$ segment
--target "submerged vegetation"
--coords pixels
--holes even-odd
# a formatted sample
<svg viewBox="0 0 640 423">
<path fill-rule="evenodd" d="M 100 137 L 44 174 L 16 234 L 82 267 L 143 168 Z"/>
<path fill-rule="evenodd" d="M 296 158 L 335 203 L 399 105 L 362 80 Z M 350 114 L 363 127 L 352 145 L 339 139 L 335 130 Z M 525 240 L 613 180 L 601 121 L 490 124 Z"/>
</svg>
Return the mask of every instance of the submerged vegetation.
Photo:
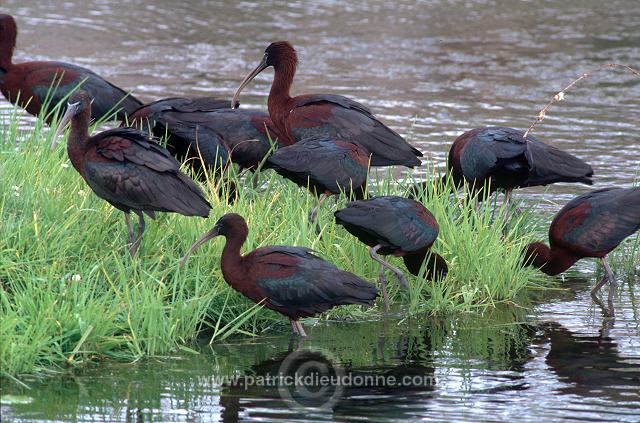
<svg viewBox="0 0 640 423">
<path fill-rule="evenodd" d="M 319 236 L 307 221 L 307 212 L 315 203 L 314 197 L 270 171 L 261 172 L 257 189 L 250 180 L 230 175 L 241 191 L 232 205 L 219 181 L 208 178 L 204 188 L 213 207 L 208 220 L 161 213 L 148 227 L 137 258 L 131 259 L 125 239 L 121 213 L 94 195 L 68 162 L 65 147 L 50 153 L 51 134 L 39 119 L 32 130 L 18 130 L 18 117 L 15 112 L 0 125 L 0 222 L 0 360 L 1 376 L 12 378 L 22 373 L 46 371 L 62 365 L 77 365 L 104 357 L 131 361 L 143 356 L 163 354 L 180 349 L 189 351 L 194 340 L 203 333 L 214 342 L 235 334 L 253 335 L 277 326 L 288 327 L 288 321 L 236 294 L 223 280 L 219 263 L 223 240 L 206 243 L 181 270 L 178 263 L 190 244 L 213 226 L 217 218 L 232 210 L 246 217 L 250 230 L 243 252 L 265 245 L 294 245 L 310 247 L 327 260 L 370 281 L 377 281 L 378 265 L 370 259 L 367 248 L 332 221 L 336 206 L 321 208 L 318 219 L 322 230 Z M 551 282 L 534 269 L 522 266 L 524 245 L 531 240 L 531 217 L 526 212 L 510 219 L 508 237 L 503 240 L 500 203 L 491 198 L 477 213 L 467 195 L 454 196 L 451 182 L 443 187 L 431 184 L 420 198 L 440 223 L 440 234 L 433 248 L 449 262 L 449 273 L 444 280 L 434 282 L 410 276 L 410 292 L 404 293 L 391 284 L 391 300 L 400 315 L 439 314 L 487 310 L 498 304 L 527 303 L 525 291 Z M 381 301 L 368 311 L 356 306 L 335 308 L 320 318 L 367 320 L 376 319 L 384 313 Z M 396 181 L 391 176 L 372 174 L 369 195 L 404 194 L 412 180 Z M 624 247 L 638 252 L 638 236 L 627 241 Z M 619 262 L 633 270 L 636 253 Z M 338 207 L 347 200 L 339 198 Z"/>
</svg>

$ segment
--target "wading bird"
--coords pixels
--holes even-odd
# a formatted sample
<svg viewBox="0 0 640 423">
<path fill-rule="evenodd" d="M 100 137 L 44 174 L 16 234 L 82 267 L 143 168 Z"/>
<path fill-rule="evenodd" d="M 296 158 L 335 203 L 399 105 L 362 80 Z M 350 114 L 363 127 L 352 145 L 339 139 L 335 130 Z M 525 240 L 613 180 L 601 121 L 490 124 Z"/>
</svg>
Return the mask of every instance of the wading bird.
<svg viewBox="0 0 640 423">
<path fill-rule="evenodd" d="M 167 136 L 167 148 L 177 159 L 188 163 L 197 175 L 202 171 L 202 163 L 209 169 L 225 167 L 229 161 L 236 164 L 242 169 L 254 170 L 262 161 L 271 148 L 270 138 L 275 144 L 278 136 L 268 114 L 256 110 L 242 109 L 234 110 L 230 108 L 228 101 L 214 98 L 167 98 L 142 106 L 128 117 L 128 124 L 149 131 L 159 138 Z"/>
<path fill-rule="evenodd" d="M 235 94 L 231 104 L 236 103 L 242 90 L 255 76 L 268 67 L 272 66 L 275 72 L 272 86 L 268 98 L 268 108 L 271 118 L 285 145 L 292 144 L 307 137 L 321 135 L 343 140 L 357 142 L 372 154 L 371 166 L 379 166 L 402 165 L 412 167 L 420 165 L 422 153 L 410 145 L 399 135 L 381 122 L 363 105 L 343 96 L 330 94 L 311 94 L 291 97 L 289 93 L 297 66 L 297 56 L 293 47 L 287 41 L 277 41 L 268 46 L 260 63 L 242 82 Z"/>
<path fill-rule="evenodd" d="M 54 136 L 51 148 L 55 148 L 59 132 L 71 121 L 71 129 L 67 144 L 68 156 L 73 166 L 80 174 L 96 195 L 124 213 L 128 231 L 131 255 L 135 256 L 141 241 L 145 226 L 143 213 L 154 219 L 156 211 L 173 212 L 188 216 L 196 216 L 207 217 L 211 207 L 196 183 L 179 170 L 180 165 L 166 150 L 148 138 L 143 132 L 130 128 L 118 128 L 105 131 L 90 137 L 88 131 L 91 113 L 91 98 L 87 92 L 81 90 L 72 94 L 65 113 Z M 137 239 L 128 213 L 133 212 L 139 216 L 138 234 Z"/>
<path fill-rule="evenodd" d="M 541 186 L 559 182 L 566 182 L 592 184 L 593 169 L 585 162 L 570 154 L 541 142 L 531 136 L 524 138 L 521 130 L 505 127 L 483 127 L 471 130 L 459 136 L 454 142 L 449 151 L 447 166 L 454 184 L 459 187 L 465 182 L 469 184 L 477 202 L 485 195 L 489 195 L 499 189 L 505 190 L 505 223 L 508 216 L 509 200 L 513 189 L 522 187 Z M 484 192 L 487 185 L 490 192 Z"/>
<path fill-rule="evenodd" d="M 607 281 L 615 288 L 615 275 L 606 260 L 607 254 L 617 247 L 622 241 L 640 229 L 640 187 L 633 188 L 607 188 L 586 193 L 575 198 L 565 205 L 554 217 L 549 230 L 549 247 L 539 242 L 530 243 L 526 252 L 526 263 L 539 269 L 549 275 L 556 275 L 565 271 L 580 259 L 588 257 L 599 258 L 604 266 L 605 274 L 602 280 L 594 286 L 591 292 L 592 297 L 597 298 L 596 294 Z"/>
<path fill-rule="evenodd" d="M 294 333 L 305 338 L 306 334 L 299 320 L 300 317 L 310 317 L 339 305 L 356 304 L 370 306 L 378 295 L 376 287 L 353 274 L 339 269 L 332 264 L 315 255 L 312 250 L 303 247 L 277 246 L 261 247 L 243 256 L 240 251 L 248 235 L 248 228 L 243 216 L 231 213 L 221 217 L 210 231 L 192 245 L 180 263 L 182 267 L 191 253 L 207 241 L 219 235 L 225 236 L 226 241 L 221 258 L 221 267 L 224 278 L 230 286 L 254 302 L 280 313 L 289 318 Z"/>
<path fill-rule="evenodd" d="M 388 297 L 384 272 L 385 267 L 395 273 L 402 287 L 408 290 L 408 285 L 405 275 L 401 270 L 379 257 L 378 254 L 387 255 L 402 256 L 407 268 L 412 274 L 417 275 L 439 233 L 439 226 L 431 212 L 421 204 L 413 200 L 396 196 L 383 196 L 370 199 L 354 201 L 347 204 L 345 208 L 334 212 L 336 222 L 370 248 L 370 256 L 380 264 L 380 279 L 385 307 L 389 311 Z M 448 272 L 446 261 L 436 253 L 431 252 L 425 268 L 427 278 L 442 277 Z"/>
<path fill-rule="evenodd" d="M 36 61 L 17 64 L 12 64 L 12 57 L 17 35 L 17 26 L 12 16 L 0 13 L 0 90 L 7 100 L 24 108 L 29 113 L 35 116 L 48 112 L 80 85 L 93 98 L 92 111 L 92 117 L 94 121 L 118 110 L 116 118 L 121 119 L 143 104 L 136 98 L 105 80 L 90 70 L 71 64 L 52 61 Z M 42 110 L 46 106 L 47 93 L 52 89 L 48 110 Z M 49 125 L 53 119 L 53 115 L 45 115 L 45 119 Z"/>
<path fill-rule="evenodd" d="M 309 223 L 314 224 L 319 208 L 326 198 L 343 192 L 346 196 L 358 199 L 364 198 L 368 173 L 368 168 L 370 156 L 369 152 L 354 142 L 333 139 L 328 137 L 313 137 L 301 141 L 295 144 L 281 148 L 268 158 L 265 167 L 273 169 L 279 174 L 304 188 L 309 188 L 312 193 L 319 197 L 319 201 L 309 214 Z"/>
</svg>

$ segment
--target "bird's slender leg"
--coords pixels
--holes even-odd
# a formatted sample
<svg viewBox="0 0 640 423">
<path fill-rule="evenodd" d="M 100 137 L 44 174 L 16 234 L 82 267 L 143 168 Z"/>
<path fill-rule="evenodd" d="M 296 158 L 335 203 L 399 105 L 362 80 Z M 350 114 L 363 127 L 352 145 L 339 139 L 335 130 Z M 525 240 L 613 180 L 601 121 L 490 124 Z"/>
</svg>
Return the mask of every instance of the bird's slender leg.
<svg viewBox="0 0 640 423">
<path fill-rule="evenodd" d="M 605 274 L 602 279 L 591 291 L 591 297 L 605 312 L 606 317 L 615 317 L 615 311 L 613 305 L 613 297 L 617 288 L 617 284 L 615 280 L 615 276 L 604 256 L 601 261 L 605 269 Z M 610 284 L 608 296 L 608 302 L 609 310 L 607 311 L 600 300 L 597 296 L 597 294 L 602 287 L 607 283 L 608 280 Z"/>
<path fill-rule="evenodd" d="M 609 281 L 612 285 L 616 284 L 615 279 L 613 272 L 604 257 L 600 259 L 605 269 L 605 274 L 600 282 L 596 285 L 594 287 L 591 291 L 591 296 L 594 297 L 603 286 Z"/>
<path fill-rule="evenodd" d="M 615 279 L 615 275 L 610 266 L 606 260 L 606 257 L 603 257 L 601 260 L 606 272 L 608 278 L 611 285 L 613 286 L 617 286 L 617 283 Z"/>
<path fill-rule="evenodd" d="M 388 313 L 390 309 L 389 306 L 388 294 L 387 291 L 386 280 L 384 272 L 385 268 L 381 263 L 380 267 L 379 276 L 380 284 L 383 296 L 384 308 L 385 312 Z"/>
<path fill-rule="evenodd" d="M 387 262 L 378 256 L 377 252 L 383 245 L 379 244 L 370 249 L 370 255 L 372 259 L 376 261 L 396 274 L 398 281 L 403 289 L 408 290 L 409 286 L 405 276 L 401 270 Z"/>
<path fill-rule="evenodd" d="M 296 324 L 294 320 L 292 319 L 290 319 L 291 327 L 292 325 L 293 334 L 295 335 L 299 335 L 299 332 Z"/>
<path fill-rule="evenodd" d="M 134 245 L 135 239 L 135 235 L 133 226 L 130 219 L 130 214 L 128 213 L 124 213 L 125 221 L 127 226 L 129 242 L 130 246 Z"/>
<path fill-rule="evenodd" d="M 296 326 L 297 324 L 298 332 L 299 336 L 304 337 L 302 338 L 307 337 L 307 335 L 303 327 L 299 321 L 297 319 L 295 322 Z"/>
<path fill-rule="evenodd" d="M 308 219 L 310 224 L 311 224 L 315 223 L 317 216 L 318 211 L 323 202 L 330 196 L 325 193 L 324 193 L 320 195 L 318 202 L 316 205 L 309 213 Z M 316 230 L 319 234 L 320 230 L 319 225 L 316 225 Z"/>
<path fill-rule="evenodd" d="M 138 227 L 138 236 L 132 244 L 130 252 L 132 257 L 135 257 L 139 248 L 145 228 L 145 223 L 144 219 L 143 214 L 142 212 L 136 212 L 136 215 L 137 213 L 139 218 Z"/>
<path fill-rule="evenodd" d="M 511 195 L 511 189 L 507 189 L 505 192 L 504 208 L 503 221 L 504 222 L 506 227 L 506 225 L 508 216 L 509 216 L 510 199 Z"/>
<path fill-rule="evenodd" d="M 606 272 L 607 276 L 609 280 L 609 287 L 608 298 L 609 314 L 611 318 L 615 317 L 615 312 L 613 303 L 613 299 L 617 288 L 617 283 L 615 279 L 615 275 L 604 256 L 601 260 Z"/>
</svg>

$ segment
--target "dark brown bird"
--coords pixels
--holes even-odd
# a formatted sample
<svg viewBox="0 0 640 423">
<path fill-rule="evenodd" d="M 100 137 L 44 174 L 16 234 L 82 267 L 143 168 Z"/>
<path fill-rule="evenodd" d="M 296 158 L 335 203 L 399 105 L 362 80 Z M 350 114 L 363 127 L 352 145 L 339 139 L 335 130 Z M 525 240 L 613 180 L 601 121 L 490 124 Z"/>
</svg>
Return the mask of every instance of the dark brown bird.
<svg viewBox="0 0 640 423">
<path fill-rule="evenodd" d="M 128 124 L 149 131 L 159 138 L 166 137 L 168 150 L 179 160 L 188 163 L 196 174 L 201 174 L 204 166 L 209 169 L 225 167 L 231 162 L 236 164 L 242 169 L 254 170 L 263 160 L 272 147 L 270 140 L 277 145 L 278 135 L 268 114 L 257 110 L 243 109 L 234 110 L 229 108 L 228 101 L 210 98 L 166 98 L 143 106 L 129 115 Z"/>
<path fill-rule="evenodd" d="M 348 272 L 338 269 L 332 264 L 315 255 L 313 251 L 304 247 L 274 246 L 261 247 L 245 255 L 241 255 L 240 250 L 248 235 L 248 227 L 241 215 L 231 213 L 221 217 L 212 229 L 202 238 L 193 244 L 181 262 L 183 267 L 190 254 L 207 241 L 219 235 L 225 236 L 226 240 L 221 259 L 221 267 L 225 281 L 233 288 L 254 302 L 280 313 L 289 318 L 291 322 L 293 333 L 305 337 L 306 333 L 299 321 L 299 317 L 310 317 L 339 305 L 356 304 L 370 306 L 378 295 L 377 289 L 371 284 Z"/>
<path fill-rule="evenodd" d="M 408 283 L 404 274 L 401 270 L 382 259 L 377 254 L 402 256 L 408 270 L 414 275 L 418 275 L 430 249 L 439 234 L 439 226 L 431 212 L 421 204 L 411 199 L 395 196 L 382 196 L 366 200 L 359 200 L 348 203 L 344 209 L 339 210 L 334 213 L 336 222 L 370 248 L 370 256 L 380 264 L 380 279 L 385 307 L 389 311 L 386 283 L 384 272 L 385 267 L 395 273 L 402 287 L 408 290 Z M 445 260 L 437 254 L 432 252 L 425 268 L 428 278 L 432 278 L 434 274 L 441 278 L 449 271 Z"/>
<path fill-rule="evenodd" d="M 550 226 L 549 233 L 550 248 L 539 241 L 529 245 L 526 252 L 526 263 L 540 269 L 548 275 L 556 275 L 565 271 L 580 259 L 590 257 L 599 258 L 605 269 L 605 277 L 590 291 L 593 298 L 607 281 L 615 287 L 615 277 L 605 257 L 625 239 L 640 229 L 640 187 L 634 188 L 607 188 L 586 193 L 575 198 L 565 205 L 555 216 Z"/>
<path fill-rule="evenodd" d="M 314 224 L 320 205 L 330 196 L 344 193 L 347 197 L 359 199 L 365 196 L 366 186 L 370 156 L 368 151 L 356 143 L 324 137 L 311 137 L 292 145 L 280 148 L 268 158 L 265 168 L 271 168 L 284 177 L 292 181 L 301 187 L 307 188 L 320 199 L 317 204 L 309 213 L 309 223 Z"/>
<path fill-rule="evenodd" d="M 71 131 L 68 138 L 67 149 L 69 158 L 74 167 L 97 195 L 124 213 L 131 245 L 130 251 L 132 256 L 136 255 L 145 227 L 143 213 L 154 219 L 156 211 L 173 212 L 188 216 L 196 216 L 207 217 L 211 207 L 198 186 L 187 176 L 180 172 L 180 164 L 163 148 L 148 138 L 143 132 L 130 128 L 120 128 L 108 130 L 90 137 L 88 131 L 91 114 L 91 97 L 83 90 L 73 93 L 67 106 L 67 110 L 53 139 L 52 148 L 54 150 L 59 132 L 71 121 Z M 129 215 L 132 211 L 139 216 L 138 235 L 136 239 Z"/>
<path fill-rule="evenodd" d="M 513 189 L 524 187 L 541 186 L 561 182 L 592 184 L 593 169 L 585 162 L 570 154 L 541 142 L 532 136 L 524 138 L 521 130 L 505 127 L 482 127 L 465 132 L 454 141 L 449 151 L 447 170 L 456 186 L 460 188 L 465 181 L 469 185 L 477 200 L 500 189 L 505 191 L 505 209 L 504 222 L 507 218 L 510 195 Z M 489 191 L 485 193 L 485 187 L 489 187 Z"/>
<path fill-rule="evenodd" d="M 235 104 L 242 90 L 255 76 L 268 67 L 272 66 L 275 72 L 274 79 L 268 98 L 268 108 L 270 116 L 285 145 L 289 145 L 311 136 L 322 136 L 349 141 L 356 142 L 372 154 L 371 166 L 381 166 L 400 165 L 411 167 L 420 165 L 422 153 L 410 145 L 398 134 L 385 125 L 374 116 L 368 108 L 344 96 L 329 94 L 312 94 L 290 97 L 290 91 L 297 65 L 297 55 L 293 47 L 286 41 L 277 41 L 268 46 L 260 63 L 242 82 L 235 94 L 231 104 Z"/>
<path fill-rule="evenodd" d="M 7 100 L 18 105 L 34 116 L 41 115 L 49 125 L 54 116 L 50 113 L 55 106 L 63 101 L 71 92 L 80 86 L 93 98 L 92 111 L 92 119 L 97 120 L 117 111 L 116 118 L 120 120 L 143 104 L 135 97 L 107 81 L 88 69 L 68 63 L 49 61 L 36 61 L 17 64 L 11 63 L 17 35 L 17 26 L 12 16 L 0 13 L 0 90 Z M 48 100 L 47 94 L 53 89 Z"/>
</svg>

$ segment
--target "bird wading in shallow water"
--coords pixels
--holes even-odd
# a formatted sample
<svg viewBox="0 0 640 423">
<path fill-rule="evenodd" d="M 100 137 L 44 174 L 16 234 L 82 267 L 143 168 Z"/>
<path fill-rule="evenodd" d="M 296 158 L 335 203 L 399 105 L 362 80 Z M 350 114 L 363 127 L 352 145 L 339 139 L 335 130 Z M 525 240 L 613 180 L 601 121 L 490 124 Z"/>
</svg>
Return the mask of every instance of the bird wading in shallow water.
<svg viewBox="0 0 640 423">
<path fill-rule="evenodd" d="M 389 307 L 384 271 L 385 267 L 394 272 L 403 288 L 408 290 L 408 284 L 406 278 L 401 270 L 382 259 L 377 254 L 402 256 L 408 270 L 414 275 L 418 275 L 422 265 L 429 254 L 428 261 L 425 268 L 427 278 L 442 277 L 449 271 L 445 260 L 437 254 L 429 251 L 439 234 L 439 227 L 433 215 L 421 204 L 411 199 L 395 196 L 383 196 L 365 200 L 359 200 L 348 203 L 344 209 L 339 210 L 334 213 L 336 222 L 370 248 L 370 256 L 380 264 L 380 280 L 386 312 Z"/>
<path fill-rule="evenodd" d="M 521 130 L 505 127 L 482 127 L 468 131 L 456 138 L 449 151 L 447 166 L 447 171 L 457 187 L 461 187 L 464 182 L 468 184 L 477 201 L 499 189 L 505 191 L 505 201 L 503 221 L 507 221 L 511 193 L 513 189 L 524 187 L 541 186 L 561 182 L 592 184 L 593 168 L 582 160 L 561 150 L 543 143 L 531 136 L 524 138 Z"/>
<path fill-rule="evenodd" d="M 97 120 L 109 114 L 117 111 L 116 118 L 121 119 L 142 105 L 140 101 L 120 88 L 105 80 L 90 70 L 72 64 L 52 61 L 36 61 L 17 64 L 11 63 L 17 35 L 17 26 L 12 16 L 0 13 L 0 90 L 7 100 L 24 108 L 29 113 L 36 116 L 46 113 L 43 117 L 50 125 L 53 117 L 49 112 L 74 90 L 80 86 L 93 98 L 92 113 L 92 118 Z M 48 101 L 49 110 L 43 110 Z M 46 94 L 53 89 L 48 100 Z"/>
<path fill-rule="evenodd" d="M 196 183 L 179 170 L 180 164 L 163 148 L 148 138 L 143 132 L 130 128 L 118 128 L 105 131 L 90 137 L 88 131 L 91 114 L 91 99 L 88 93 L 82 90 L 72 94 L 65 113 L 54 136 L 51 148 L 55 148 L 59 132 L 71 121 L 71 129 L 67 144 L 68 156 L 73 166 L 80 174 L 96 195 L 105 200 L 124 213 L 128 231 L 131 256 L 135 256 L 139 247 L 145 227 L 144 213 L 153 219 L 156 211 L 173 212 L 188 216 L 196 216 L 207 217 L 211 207 Z M 136 239 L 129 215 L 131 211 L 139 216 L 138 235 Z"/>
<path fill-rule="evenodd" d="M 192 245 L 180 263 L 182 267 L 190 255 L 200 246 L 209 240 L 220 235 L 225 237 L 226 241 L 221 258 L 221 266 L 224 279 L 231 287 L 254 302 L 280 313 L 289 318 L 294 333 L 305 338 L 306 334 L 298 318 L 313 316 L 340 305 L 356 304 L 367 306 L 372 305 L 378 295 L 376 287 L 353 274 L 339 269 L 332 264 L 315 255 L 312 250 L 302 247 L 280 246 L 268 246 L 259 248 L 245 255 L 241 255 L 240 250 L 248 235 L 248 227 L 243 217 L 237 214 L 230 213 L 221 217 L 210 231 Z"/>
<path fill-rule="evenodd" d="M 625 239 L 640 229 L 640 187 L 634 188 L 608 188 L 589 192 L 573 199 L 558 212 L 551 223 L 549 231 L 549 246 L 539 242 L 530 243 L 526 251 L 526 263 L 538 268 L 548 275 L 556 275 L 565 271 L 580 259 L 590 257 L 599 258 L 604 266 L 605 274 L 602 280 L 594 286 L 590 294 L 595 300 L 601 287 L 608 282 L 615 288 L 615 275 L 606 260 L 606 256 Z M 610 290 L 610 306 L 612 290 Z"/>
<path fill-rule="evenodd" d="M 383 166 L 400 165 L 411 167 L 420 165 L 422 153 L 410 145 L 399 135 L 376 118 L 367 107 L 344 96 L 329 94 L 310 94 L 291 97 L 290 91 L 297 65 L 297 53 L 287 41 L 277 41 L 268 46 L 260 63 L 242 82 L 234 96 L 232 104 L 236 103 L 243 88 L 256 76 L 268 67 L 273 67 L 275 72 L 272 86 L 268 98 L 268 108 L 271 119 L 282 138 L 281 143 L 288 145 L 312 136 L 325 136 L 337 139 L 356 142 L 372 154 L 371 166 Z"/>
</svg>

